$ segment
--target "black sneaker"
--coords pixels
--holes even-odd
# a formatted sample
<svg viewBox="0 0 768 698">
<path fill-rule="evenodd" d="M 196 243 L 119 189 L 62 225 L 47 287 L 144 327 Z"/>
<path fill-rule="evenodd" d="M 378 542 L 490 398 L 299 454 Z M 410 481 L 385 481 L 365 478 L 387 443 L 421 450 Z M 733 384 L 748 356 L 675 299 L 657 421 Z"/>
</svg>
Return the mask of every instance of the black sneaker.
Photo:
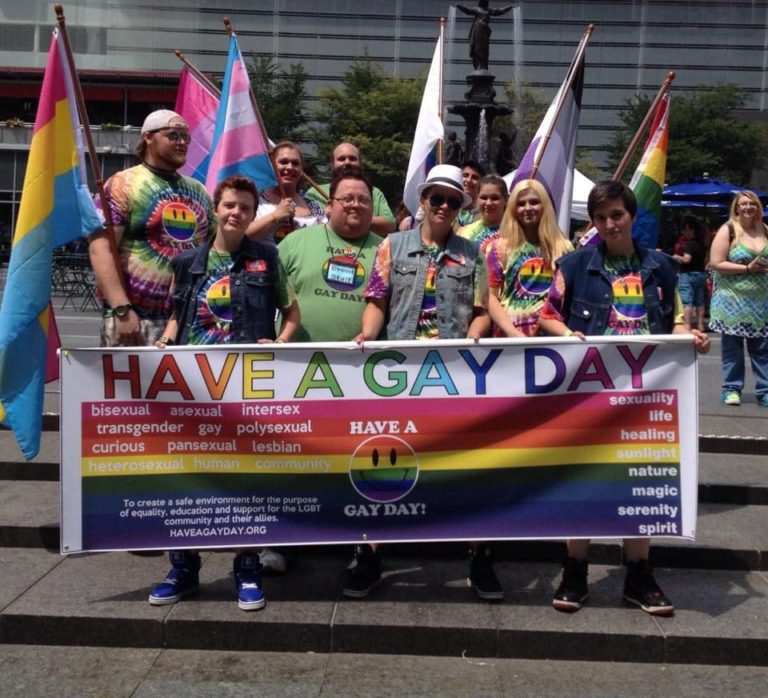
<svg viewBox="0 0 768 698">
<path fill-rule="evenodd" d="M 477 549 L 470 550 L 470 555 L 468 584 L 473 588 L 480 599 L 488 601 L 498 601 L 504 599 L 504 591 L 495 573 L 493 566 L 493 556 L 490 546 L 484 546 Z"/>
<path fill-rule="evenodd" d="M 577 612 L 589 596 L 587 579 L 588 573 L 588 562 L 584 560 L 579 560 L 572 558 L 567 558 L 563 565 L 563 570 L 561 582 L 554 595 L 552 604 L 555 609 L 565 612 Z"/>
<path fill-rule="evenodd" d="M 379 551 L 374 551 L 369 545 L 356 546 L 354 558 L 347 569 L 341 593 L 347 598 L 365 598 L 373 588 L 381 582 L 381 568 Z"/>
<path fill-rule="evenodd" d="M 635 562 L 626 562 L 627 574 L 624 587 L 623 598 L 628 602 L 638 606 L 647 613 L 658 616 L 674 616 L 674 606 L 667 598 L 657 583 L 652 573 L 652 567 L 647 559 Z"/>
</svg>

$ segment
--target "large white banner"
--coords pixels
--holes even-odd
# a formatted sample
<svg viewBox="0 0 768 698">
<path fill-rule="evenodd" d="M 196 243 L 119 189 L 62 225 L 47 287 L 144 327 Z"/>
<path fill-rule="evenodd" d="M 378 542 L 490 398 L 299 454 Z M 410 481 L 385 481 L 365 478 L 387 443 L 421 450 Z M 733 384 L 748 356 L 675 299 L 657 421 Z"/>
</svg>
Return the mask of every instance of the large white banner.
<svg viewBox="0 0 768 698">
<path fill-rule="evenodd" d="M 646 536 L 695 537 L 697 492 L 697 407 L 696 354 L 688 336 L 664 336 L 633 338 L 499 340 L 310 345 L 279 345 L 62 350 L 62 551 L 206 548 L 275 544 Z"/>
</svg>

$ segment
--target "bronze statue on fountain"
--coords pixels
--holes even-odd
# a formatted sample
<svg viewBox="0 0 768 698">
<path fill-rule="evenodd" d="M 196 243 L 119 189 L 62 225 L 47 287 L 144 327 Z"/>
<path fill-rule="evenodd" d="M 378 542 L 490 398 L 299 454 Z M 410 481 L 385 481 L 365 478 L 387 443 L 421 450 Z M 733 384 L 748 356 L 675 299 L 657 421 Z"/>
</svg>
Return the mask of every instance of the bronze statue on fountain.
<svg viewBox="0 0 768 698">
<path fill-rule="evenodd" d="M 469 34 L 470 54 L 474 70 L 466 78 L 469 88 L 465 95 L 465 101 L 449 107 L 448 111 L 462 116 L 465 121 L 465 141 L 466 157 L 477 160 L 488 170 L 490 162 L 490 136 L 494 119 L 498 116 L 505 116 L 514 112 L 510 107 L 494 103 L 496 92 L 493 86 L 496 77 L 488 70 L 491 31 L 490 26 L 491 17 L 503 15 L 514 8 L 514 3 L 498 9 L 490 8 L 488 0 L 479 0 L 477 7 L 468 7 L 460 4 L 456 5 L 457 9 L 474 18 Z"/>
</svg>

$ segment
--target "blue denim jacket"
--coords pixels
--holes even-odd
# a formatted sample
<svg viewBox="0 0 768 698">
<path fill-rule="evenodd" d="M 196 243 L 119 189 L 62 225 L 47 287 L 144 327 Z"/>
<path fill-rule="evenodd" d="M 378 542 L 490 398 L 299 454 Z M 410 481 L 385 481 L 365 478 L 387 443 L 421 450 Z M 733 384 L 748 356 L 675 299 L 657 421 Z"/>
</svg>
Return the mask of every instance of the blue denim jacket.
<svg viewBox="0 0 768 698">
<path fill-rule="evenodd" d="M 390 299 L 385 337 L 394 340 L 410 340 L 415 338 L 429 267 L 429 257 L 423 248 L 420 229 L 391 234 L 388 238 L 391 248 L 392 264 L 390 276 Z M 439 334 L 442 339 L 465 338 L 473 317 L 475 264 L 479 253 L 478 245 L 451 232 L 439 257 L 435 282 L 436 306 Z M 439 263 L 447 256 L 454 264 Z"/>
<path fill-rule="evenodd" d="M 263 338 L 275 339 L 275 319 L 277 303 L 278 265 L 276 248 L 259 243 L 244 237 L 238 252 L 233 257 L 233 265 L 230 271 L 230 287 L 232 314 L 231 341 L 235 343 L 254 343 Z M 183 252 L 171 261 L 174 274 L 173 313 L 179 324 L 179 331 L 176 344 L 186 344 L 189 331 L 194 319 L 198 294 L 207 278 L 207 262 L 212 243 L 211 239 L 205 245 Z"/>
<path fill-rule="evenodd" d="M 582 331 L 586 335 L 604 335 L 613 301 L 611 278 L 604 265 L 606 247 L 602 242 L 599 246 L 583 248 L 562 257 L 556 262 L 564 275 L 566 287 L 563 314 L 565 323 L 571 331 Z M 668 255 L 636 245 L 636 251 L 641 261 L 640 273 L 650 334 L 666 334 L 672 332 L 674 324 L 675 293 L 677 285 L 677 264 Z"/>
</svg>

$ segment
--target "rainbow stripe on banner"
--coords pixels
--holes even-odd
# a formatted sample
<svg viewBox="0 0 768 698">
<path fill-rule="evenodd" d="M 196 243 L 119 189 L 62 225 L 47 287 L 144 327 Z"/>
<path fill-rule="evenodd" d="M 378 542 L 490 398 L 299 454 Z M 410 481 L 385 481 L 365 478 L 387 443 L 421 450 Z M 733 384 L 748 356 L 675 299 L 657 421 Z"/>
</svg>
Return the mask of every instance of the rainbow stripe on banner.
<svg viewBox="0 0 768 698">
<path fill-rule="evenodd" d="M 54 31 L 45 72 L 23 187 L 22 195 L 0 315 L 0 421 L 12 428 L 21 449 L 27 459 L 35 458 L 39 450 L 50 312 L 52 254 L 54 248 L 93 231 L 102 225 L 87 188 L 79 120 L 74 95 L 73 80 L 58 31 Z"/>
<path fill-rule="evenodd" d="M 219 106 L 219 98 L 193 74 L 186 64 L 181 71 L 175 107 L 175 111 L 181 115 L 189 125 L 191 136 L 186 163 L 179 171 L 205 184 L 207 177 Z"/>
<path fill-rule="evenodd" d="M 636 195 L 638 204 L 638 214 L 633 226 L 633 237 L 638 244 L 648 248 L 655 249 L 658 239 L 662 192 L 665 179 L 669 134 L 669 121 L 668 121 L 670 98 L 668 94 L 663 97 L 658 106 L 642 158 L 630 182 L 630 187 Z"/>
<path fill-rule="evenodd" d="M 251 178 L 259 188 L 268 188 L 277 185 L 271 162 L 268 155 L 268 146 L 251 99 L 249 77 L 238 44 L 235 33 L 230 36 L 229 52 L 206 180 L 206 188 L 212 193 L 218 182 L 232 175 L 239 175 Z"/>
</svg>

